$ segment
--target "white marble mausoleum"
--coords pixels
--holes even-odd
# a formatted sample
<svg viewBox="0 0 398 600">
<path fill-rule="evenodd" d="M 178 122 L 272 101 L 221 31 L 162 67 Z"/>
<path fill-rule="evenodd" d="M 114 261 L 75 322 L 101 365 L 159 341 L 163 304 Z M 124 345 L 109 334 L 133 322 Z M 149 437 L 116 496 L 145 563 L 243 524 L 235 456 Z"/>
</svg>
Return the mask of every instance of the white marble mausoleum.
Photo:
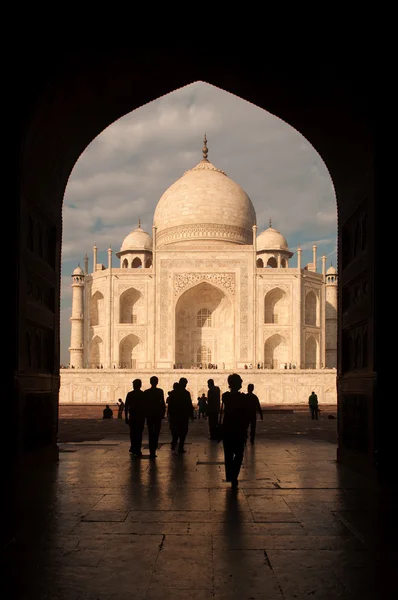
<svg viewBox="0 0 398 600">
<path fill-rule="evenodd" d="M 96 247 L 94 247 L 92 269 L 86 254 L 83 269 L 79 266 L 73 271 L 70 358 L 69 368 L 61 370 L 60 403 L 114 403 L 131 389 L 131 380 L 139 376 L 147 388 L 151 374 L 159 375 L 159 385 L 167 391 L 180 376 L 186 376 L 193 398 L 206 389 L 210 376 L 224 391 L 229 372 L 240 372 L 245 383 L 254 383 L 256 393 L 264 404 L 289 404 L 306 403 L 310 392 L 315 388 L 321 403 L 334 404 L 336 399 L 337 321 L 337 275 L 335 267 L 326 268 L 326 256 L 321 259 L 321 271 L 317 271 L 317 249 L 314 244 L 312 264 L 302 265 L 300 247 L 295 258 L 284 236 L 271 225 L 258 234 L 254 207 L 246 192 L 208 159 L 207 141 L 205 137 L 202 160 L 167 189 L 161 197 L 155 210 L 151 235 L 142 229 L 140 223 L 124 239 L 118 253 L 108 249 L 108 265 L 98 264 Z"/>
</svg>

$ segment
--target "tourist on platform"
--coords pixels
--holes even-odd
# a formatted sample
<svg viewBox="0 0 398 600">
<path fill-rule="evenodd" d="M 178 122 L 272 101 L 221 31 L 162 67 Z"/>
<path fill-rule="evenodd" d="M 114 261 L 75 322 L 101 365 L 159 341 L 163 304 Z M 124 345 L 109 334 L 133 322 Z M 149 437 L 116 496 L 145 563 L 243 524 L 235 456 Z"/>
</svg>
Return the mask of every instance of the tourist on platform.
<svg viewBox="0 0 398 600">
<path fill-rule="evenodd" d="M 123 417 L 123 413 L 125 408 L 125 404 L 121 398 L 119 398 L 117 402 L 118 410 L 117 418 L 120 419 L 124 418 Z"/>
<path fill-rule="evenodd" d="M 136 456 L 141 457 L 142 453 L 141 449 L 142 445 L 142 438 L 145 421 L 144 393 L 141 388 L 142 387 L 142 383 L 140 379 L 135 379 L 132 383 L 134 389 L 127 393 L 125 401 L 125 422 L 130 426 L 130 447 L 129 452 Z"/>
<path fill-rule="evenodd" d="M 150 380 L 151 387 L 144 391 L 145 399 L 145 414 L 148 432 L 150 456 L 152 458 L 156 458 L 156 451 L 158 448 L 158 443 L 162 420 L 165 416 L 166 408 L 163 389 L 157 387 L 158 381 L 158 377 L 152 376 Z"/>
<path fill-rule="evenodd" d="M 256 394 L 253 393 L 254 388 L 254 384 L 248 384 L 246 397 L 248 405 L 249 411 L 249 419 L 250 439 L 250 443 L 254 444 L 255 440 L 256 430 L 257 414 L 261 415 L 260 416 L 261 420 L 263 420 L 263 412 L 260 403 L 259 399 Z M 249 429 L 248 432 L 249 435 Z"/>
<path fill-rule="evenodd" d="M 319 407 L 317 394 L 313 391 L 309 397 L 308 402 L 312 419 L 318 420 Z"/>
<path fill-rule="evenodd" d="M 220 388 L 216 386 L 213 379 L 209 379 L 208 382 L 207 404 L 207 413 L 209 421 L 209 436 L 211 440 L 217 441 L 217 437 L 216 432 L 220 409 L 220 399 L 221 395 Z"/>
</svg>

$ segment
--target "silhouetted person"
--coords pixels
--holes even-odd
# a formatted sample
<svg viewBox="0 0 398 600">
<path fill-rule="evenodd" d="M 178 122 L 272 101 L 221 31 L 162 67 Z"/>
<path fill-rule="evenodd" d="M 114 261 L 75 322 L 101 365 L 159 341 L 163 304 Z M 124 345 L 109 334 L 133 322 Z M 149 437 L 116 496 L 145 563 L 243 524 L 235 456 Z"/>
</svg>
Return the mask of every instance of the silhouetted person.
<svg viewBox="0 0 398 600">
<path fill-rule="evenodd" d="M 255 439 L 256 429 L 257 414 L 261 415 L 260 416 L 261 420 L 263 420 L 263 412 L 260 403 L 259 398 L 253 392 L 254 388 L 254 384 L 248 384 L 248 391 L 246 395 L 249 411 L 249 418 L 250 440 L 251 444 L 254 444 Z"/>
<path fill-rule="evenodd" d="M 318 414 L 319 410 L 318 399 L 317 395 L 313 390 L 311 394 L 309 397 L 308 402 L 311 414 L 311 417 L 314 421 L 314 419 L 318 420 Z"/>
<path fill-rule="evenodd" d="M 198 399 L 198 419 L 202 418 L 200 417 L 206 418 L 207 412 L 207 399 L 204 393 Z"/>
<path fill-rule="evenodd" d="M 113 417 L 113 412 L 108 403 L 103 411 L 103 419 L 112 419 Z"/>
<path fill-rule="evenodd" d="M 141 389 L 142 383 L 140 379 L 135 379 L 132 383 L 134 389 L 127 393 L 125 401 L 125 422 L 130 426 L 130 453 L 140 457 L 142 456 L 142 438 L 145 421 L 145 400 L 144 393 Z"/>
<path fill-rule="evenodd" d="M 228 375 L 228 385 L 231 391 L 225 392 L 222 396 L 223 428 L 223 440 L 226 480 L 231 483 L 232 487 L 238 487 L 238 478 L 242 463 L 247 432 L 249 421 L 249 412 L 246 397 L 246 395 L 240 392 L 242 385 L 242 380 L 239 374 L 235 374 Z"/>
<path fill-rule="evenodd" d="M 119 398 L 117 402 L 118 404 L 118 413 L 117 415 L 118 419 L 122 419 L 123 417 L 123 413 L 125 408 L 125 404 L 121 398 Z"/>
<path fill-rule="evenodd" d="M 186 378 L 181 378 L 169 395 L 168 404 L 168 412 L 169 424 L 172 437 L 171 448 L 173 452 L 185 453 L 184 446 L 189 426 L 189 420 L 194 420 L 194 410 L 190 393 L 186 388 L 188 382 Z"/>
<path fill-rule="evenodd" d="M 218 421 L 220 409 L 220 397 L 221 395 L 219 386 L 215 386 L 213 379 L 209 379 L 207 383 L 208 383 L 207 403 L 207 411 L 209 423 L 209 431 L 210 439 L 217 441 L 217 436 L 216 429 Z"/>
<path fill-rule="evenodd" d="M 157 388 L 158 381 L 158 377 L 152 376 L 150 380 L 151 387 L 144 391 L 145 397 L 145 413 L 148 431 L 149 445 L 150 455 L 152 458 L 156 457 L 156 451 L 158 447 L 158 443 L 162 420 L 165 416 L 166 408 L 163 389 Z"/>
</svg>

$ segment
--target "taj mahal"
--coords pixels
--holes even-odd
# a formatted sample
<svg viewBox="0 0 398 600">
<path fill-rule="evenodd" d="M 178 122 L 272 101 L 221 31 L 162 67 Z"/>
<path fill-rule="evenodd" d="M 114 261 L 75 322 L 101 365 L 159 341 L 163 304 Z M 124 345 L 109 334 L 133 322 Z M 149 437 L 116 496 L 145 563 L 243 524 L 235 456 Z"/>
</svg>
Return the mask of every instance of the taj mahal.
<svg viewBox="0 0 398 600">
<path fill-rule="evenodd" d="M 91 270 L 86 254 L 83 267 L 77 266 L 72 275 L 72 306 L 69 368 L 61 370 L 60 403 L 114 403 L 125 396 L 135 378 L 142 379 L 144 388 L 149 386 L 149 377 L 155 373 L 166 393 L 181 376 L 186 376 L 193 400 L 207 389 L 207 380 L 212 377 L 224 392 L 228 374 L 235 371 L 241 374 L 245 385 L 252 382 L 263 405 L 306 404 L 311 390 L 316 390 L 320 404 L 336 404 L 337 316 L 337 272 L 333 266 L 326 267 L 326 256 L 321 257 L 321 270 L 317 271 L 317 246 L 313 246 L 313 263 L 302 265 L 300 247 L 295 257 L 283 235 L 269 223 L 269 227 L 259 233 L 257 229 L 255 209 L 247 193 L 225 173 L 209 162 L 206 135 L 200 162 L 185 173 L 163 193 L 155 209 L 151 234 L 143 230 L 141 223 L 125 237 L 118 252 L 108 248 L 108 265 L 98 264 L 97 249 L 94 245 Z"/>
</svg>

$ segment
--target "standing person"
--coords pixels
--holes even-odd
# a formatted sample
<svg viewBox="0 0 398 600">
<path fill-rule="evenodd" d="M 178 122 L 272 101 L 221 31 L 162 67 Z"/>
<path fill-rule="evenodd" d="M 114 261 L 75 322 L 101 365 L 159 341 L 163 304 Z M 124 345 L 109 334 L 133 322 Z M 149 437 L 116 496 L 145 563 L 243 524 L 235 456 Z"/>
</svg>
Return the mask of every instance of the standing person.
<svg viewBox="0 0 398 600">
<path fill-rule="evenodd" d="M 243 459 L 245 443 L 249 421 L 249 412 L 245 394 L 240 392 L 242 385 L 242 380 L 239 374 L 234 373 L 228 376 L 228 384 L 230 391 L 223 393 L 222 398 L 223 428 L 223 440 L 226 481 L 231 482 L 231 487 L 238 488 L 238 479 Z"/>
<path fill-rule="evenodd" d="M 198 399 L 198 419 L 202 418 L 200 417 L 202 416 L 205 420 L 207 413 L 207 399 L 205 394 L 203 393 Z"/>
<path fill-rule="evenodd" d="M 209 435 L 211 440 L 217 441 L 216 430 L 220 409 L 220 389 L 217 385 L 216 387 L 213 379 L 209 379 L 208 382 L 207 406 L 207 411 L 209 422 Z"/>
<path fill-rule="evenodd" d="M 156 458 L 156 451 L 158 447 L 158 443 L 162 420 L 165 416 L 166 408 L 163 389 L 157 387 L 158 381 L 158 377 L 152 376 L 150 380 L 151 387 L 144 391 L 145 399 L 145 414 L 148 431 L 150 458 Z"/>
<path fill-rule="evenodd" d="M 250 416 L 249 426 L 250 430 L 250 442 L 254 445 L 256 430 L 257 412 L 260 416 L 261 420 L 263 420 L 263 412 L 260 403 L 259 398 L 253 392 L 254 388 L 254 384 L 248 384 L 246 397 L 247 399 Z"/>
<path fill-rule="evenodd" d="M 194 411 L 190 393 L 186 388 L 188 382 L 186 378 L 181 378 L 169 395 L 168 408 L 168 415 L 171 433 L 172 437 L 171 446 L 173 453 L 185 453 L 184 445 L 189 426 L 189 419 L 194 420 Z"/>
<path fill-rule="evenodd" d="M 311 394 L 309 397 L 308 402 L 311 414 L 311 418 L 314 420 L 314 419 L 318 420 L 318 410 L 319 412 L 318 399 L 317 395 L 313 390 Z"/>
<path fill-rule="evenodd" d="M 125 408 L 125 404 L 121 398 L 119 398 L 117 402 L 118 410 L 117 418 L 120 419 L 124 418 L 123 417 L 123 413 Z"/>
<path fill-rule="evenodd" d="M 130 429 L 130 447 L 129 452 L 136 456 L 141 457 L 142 453 L 141 449 L 142 443 L 142 438 L 145 421 L 145 416 L 144 393 L 141 388 L 143 382 L 139 379 L 135 379 L 132 383 L 134 389 L 127 393 L 125 401 L 125 423 L 129 425 Z"/>
</svg>

